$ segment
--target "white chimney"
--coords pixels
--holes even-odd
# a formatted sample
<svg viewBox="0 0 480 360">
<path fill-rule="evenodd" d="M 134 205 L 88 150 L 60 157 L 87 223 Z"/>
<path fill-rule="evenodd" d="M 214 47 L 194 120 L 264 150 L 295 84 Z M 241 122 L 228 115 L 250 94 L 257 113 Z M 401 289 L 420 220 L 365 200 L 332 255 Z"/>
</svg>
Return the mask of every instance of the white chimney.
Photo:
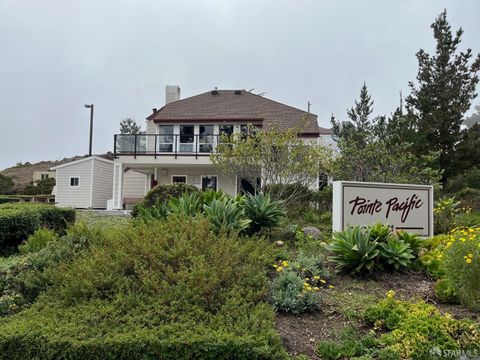
<svg viewBox="0 0 480 360">
<path fill-rule="evenodd" d="M 166 87 L 166 91 L 165 104 L 168 104 L 172 102 L 180 100 L 180 87 L 177 85 L 167 85 Z"/>
</svg>

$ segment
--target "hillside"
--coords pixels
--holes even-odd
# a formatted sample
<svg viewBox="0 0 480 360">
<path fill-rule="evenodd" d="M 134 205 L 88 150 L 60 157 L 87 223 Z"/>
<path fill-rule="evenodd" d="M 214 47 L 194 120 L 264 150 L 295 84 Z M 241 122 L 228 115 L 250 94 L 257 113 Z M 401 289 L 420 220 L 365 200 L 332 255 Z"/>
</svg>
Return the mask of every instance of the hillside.
<svg viewBox="0 0 480 360">
<path fill-rule="evenodd" d="M 0 174 L 10 177 L 13 179 L 15 186 L 15 192 L 19 192 L 24 190 L 25 186 L 31 183 L 34 171 L 46 171 L 55 166 L 74 161 L 75 161 L 80 159 L 88 155 L 78 156 L 64 158 L 61 160 L 43 161 L 31 164 L 27 162 L 27 163 L 10 167 L 0 171 Z M 104 154 L 98 155 L 104 157 L 112 159 L 111 153 Z"/>
</svg>

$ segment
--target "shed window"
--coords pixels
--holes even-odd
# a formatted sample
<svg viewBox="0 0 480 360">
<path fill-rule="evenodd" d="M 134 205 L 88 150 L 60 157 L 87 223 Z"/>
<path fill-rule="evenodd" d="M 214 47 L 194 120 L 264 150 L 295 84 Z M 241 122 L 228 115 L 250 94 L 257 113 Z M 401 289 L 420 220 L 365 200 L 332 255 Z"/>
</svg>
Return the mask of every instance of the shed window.
<svg viewBox="0 0 480 360">
<path fill-rule="evenodd" d="M 70 177 L 70 186 L 73 187 L 78 187 L 79 185 L 79 181 L 80 181 L 79 177 Z"/>
</svg>

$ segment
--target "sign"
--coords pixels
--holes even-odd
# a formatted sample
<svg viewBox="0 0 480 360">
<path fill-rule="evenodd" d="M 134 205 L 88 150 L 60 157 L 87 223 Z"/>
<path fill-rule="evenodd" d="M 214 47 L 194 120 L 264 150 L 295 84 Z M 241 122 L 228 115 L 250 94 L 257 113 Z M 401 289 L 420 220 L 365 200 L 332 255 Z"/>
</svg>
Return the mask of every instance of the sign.
<svg viewBox="0 0 480 360">
<path fill-rule="evenodd" d="M 402 230 L 424 236 L 433 236 L 433 186 L 419 185 L 377 183 L 335 181 L 333 185 L 333 231 L 341 231 L 350 226 L 364 226 L 373 224 L 378 222 L 392 226 L 393 230 Z"/>
</svg>

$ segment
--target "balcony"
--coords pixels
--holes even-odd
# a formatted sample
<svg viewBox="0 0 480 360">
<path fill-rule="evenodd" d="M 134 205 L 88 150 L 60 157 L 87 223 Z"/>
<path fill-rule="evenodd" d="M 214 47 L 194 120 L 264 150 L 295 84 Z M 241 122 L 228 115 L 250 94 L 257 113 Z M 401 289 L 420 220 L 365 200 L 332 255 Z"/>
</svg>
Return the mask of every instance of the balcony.
<svg viewBox="0 0 480 360">
<path fill-rule="evenodd" d="M 135 158 L 138 156 L 152 156 L 156 158 L 159 156 L 173 156 L 176 158 L 179 156 L 194 156 L 197 158 L 200 156 L 208 156 L 215 151 L 219 143 L 228 145 L 220 140 L 225 140 L 224 136 L 216 135 L 188 135 L 172 134 L 168 135 L 154 134 L 137 134 L 133 135 L 117 134 L 114 137 L 114 154 L 116 158 L 119 156 L 132 156 Z"/>
</svg>

